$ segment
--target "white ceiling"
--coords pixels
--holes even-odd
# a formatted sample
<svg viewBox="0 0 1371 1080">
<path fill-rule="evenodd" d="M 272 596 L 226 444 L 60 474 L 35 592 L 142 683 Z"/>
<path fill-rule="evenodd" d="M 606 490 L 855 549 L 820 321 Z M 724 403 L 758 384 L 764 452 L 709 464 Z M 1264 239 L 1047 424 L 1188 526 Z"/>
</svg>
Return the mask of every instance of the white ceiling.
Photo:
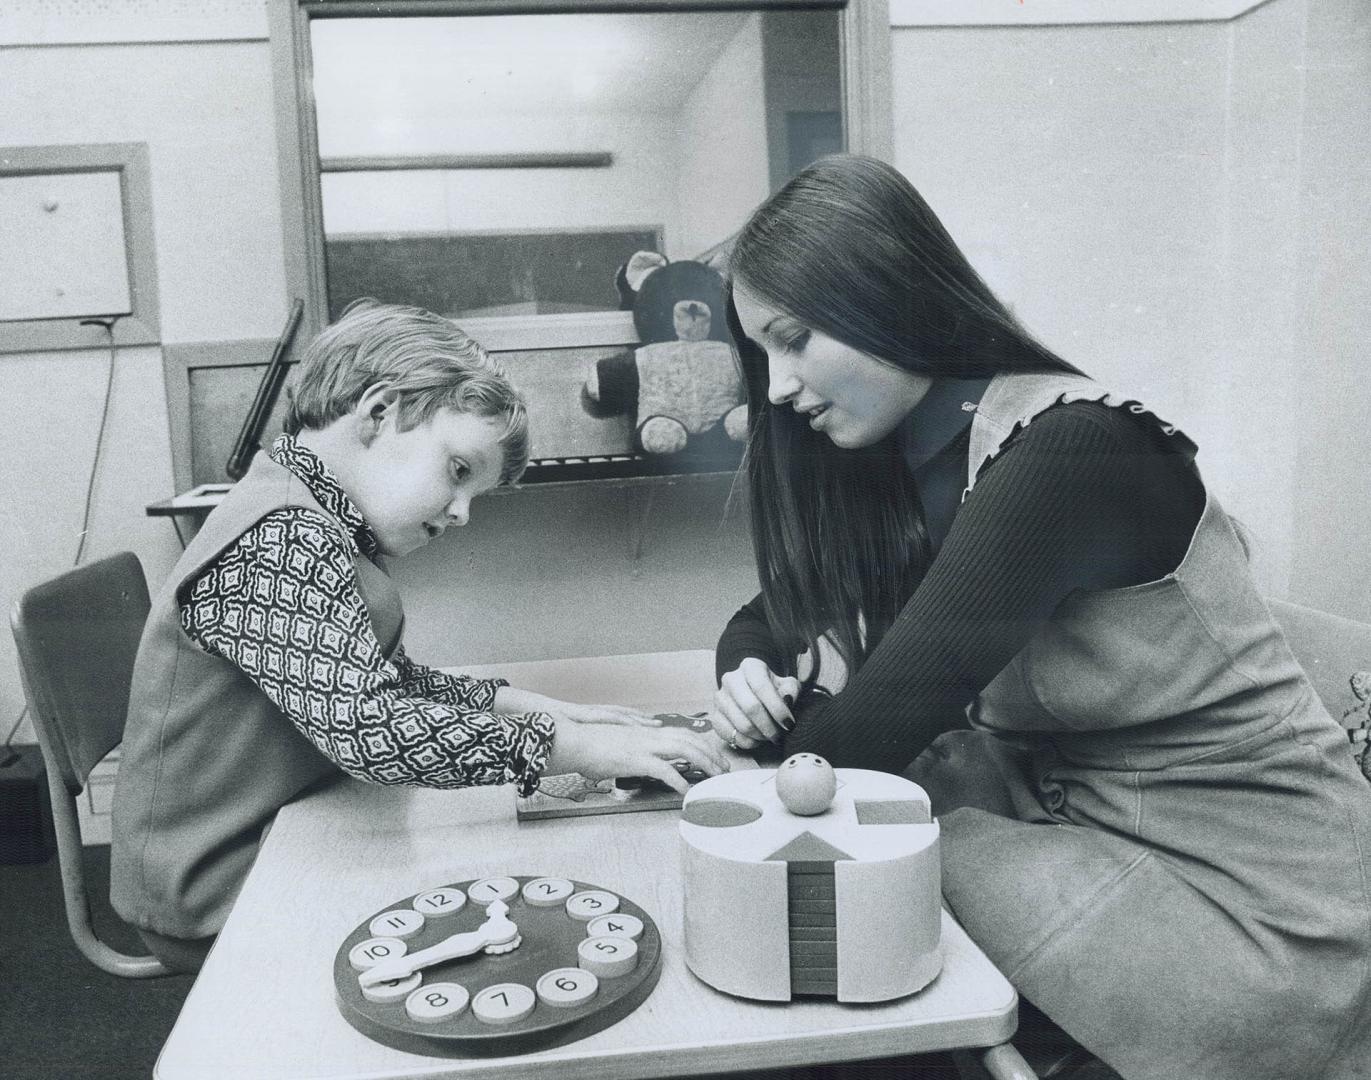
<svg viewBox="0 0 1371 1080">
<path fill-rule="evenodd" d="M 375 111 L 412 116 L 479 108 L 482 113 L 674 112 L 753 12 L 699 12 L 687 13 L 600 14 L 338 19 L 315 20 L 311 25 L 316 98 L 322 106 L 359 118 Z"/>
</svg>

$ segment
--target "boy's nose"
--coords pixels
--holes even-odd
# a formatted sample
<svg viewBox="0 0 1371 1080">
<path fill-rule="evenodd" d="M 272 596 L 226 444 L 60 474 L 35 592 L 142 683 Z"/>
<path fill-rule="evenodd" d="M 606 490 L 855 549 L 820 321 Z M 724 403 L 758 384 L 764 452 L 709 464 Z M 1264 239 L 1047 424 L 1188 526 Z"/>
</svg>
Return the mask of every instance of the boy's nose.
<svg viewBox="0 0 1371 1080">
<path fill-rule="evenodd" d="M 782 360 L 768 356 L 768 400 L 775 405 L 781 405 L 795 397 L 801 389 L 801 383 L 788 364 Z"/>
<path fill-rule="evenodd" d="M 463 496 L 458 496 L 452 500 L 447 509 L 447 515 L 453 525 L 464 526 L 469 521 L 469 500 Z"/>
</svg>

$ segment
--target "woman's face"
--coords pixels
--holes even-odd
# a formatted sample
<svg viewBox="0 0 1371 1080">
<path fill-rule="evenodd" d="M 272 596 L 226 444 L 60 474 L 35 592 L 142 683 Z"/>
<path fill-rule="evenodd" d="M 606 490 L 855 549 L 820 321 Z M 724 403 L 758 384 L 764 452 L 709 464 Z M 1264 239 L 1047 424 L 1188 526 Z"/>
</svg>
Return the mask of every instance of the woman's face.
<svg viewBox="0 0 1371 1080">
<path fill-rule="evenodd" d="M 851 449 L 872 445 L 891 433 L 929 390 L 933 379 L 876 359 L 817 330 L 750 294 L 742 283 L 735 283 L 733 299 L 744 334 L 766 352 L 768 363 L 768 398 L 774 406 L 789 407 L 808 417 L 811 428 L 826 435 L 836 446 Z"/>
</svg>

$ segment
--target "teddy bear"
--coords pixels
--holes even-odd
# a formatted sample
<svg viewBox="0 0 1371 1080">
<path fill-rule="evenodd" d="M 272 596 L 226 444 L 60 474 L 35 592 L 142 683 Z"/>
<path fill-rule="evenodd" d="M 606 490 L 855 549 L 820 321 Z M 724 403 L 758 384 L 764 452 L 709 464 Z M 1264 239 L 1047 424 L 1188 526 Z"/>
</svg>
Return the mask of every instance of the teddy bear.
<svg viewBox="0 0 1371 1080">
<path fill-rule="evenodd" d="M 582 401 L 593 416 L 633 414 L 637 446 L 649 455 L 674 454 L 707 443 L 722 421 L 722 432 L 735 443 L 746 440 L 747 408 L 738 357 L 729 338 L 724 315 L 725 291 L 723 275 L 713 264 L 692 260 L 669 261 L 658 252 L 638 252 L 617 272 L 616 283 L 625 307 L 630 307 L 641 344 L 631 351 L 598 360 L 585 378 Z"/>
</svg>

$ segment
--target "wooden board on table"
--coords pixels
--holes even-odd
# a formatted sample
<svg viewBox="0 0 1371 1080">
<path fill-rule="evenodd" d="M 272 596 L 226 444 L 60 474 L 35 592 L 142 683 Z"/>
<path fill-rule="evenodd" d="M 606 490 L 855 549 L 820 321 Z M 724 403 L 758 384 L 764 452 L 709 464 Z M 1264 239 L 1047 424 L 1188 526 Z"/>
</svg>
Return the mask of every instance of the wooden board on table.
<svg viewBox="0 0 1371 1080">
<path fill-rule="evenodd" d="M 516 815 L 519 821 L 632 812 L 680 809 L 684 795 L 654 780 L 617 781 L 613 779 L 591 780 L 576 773 L 542 778 L 537 790 L 527 796 L 516 796 Z M 666 726 L 680 727 L 703 733 L 711 729 L 705 712 L 692 714 L 660 713 L 654 715 Z"/>
</svg>

